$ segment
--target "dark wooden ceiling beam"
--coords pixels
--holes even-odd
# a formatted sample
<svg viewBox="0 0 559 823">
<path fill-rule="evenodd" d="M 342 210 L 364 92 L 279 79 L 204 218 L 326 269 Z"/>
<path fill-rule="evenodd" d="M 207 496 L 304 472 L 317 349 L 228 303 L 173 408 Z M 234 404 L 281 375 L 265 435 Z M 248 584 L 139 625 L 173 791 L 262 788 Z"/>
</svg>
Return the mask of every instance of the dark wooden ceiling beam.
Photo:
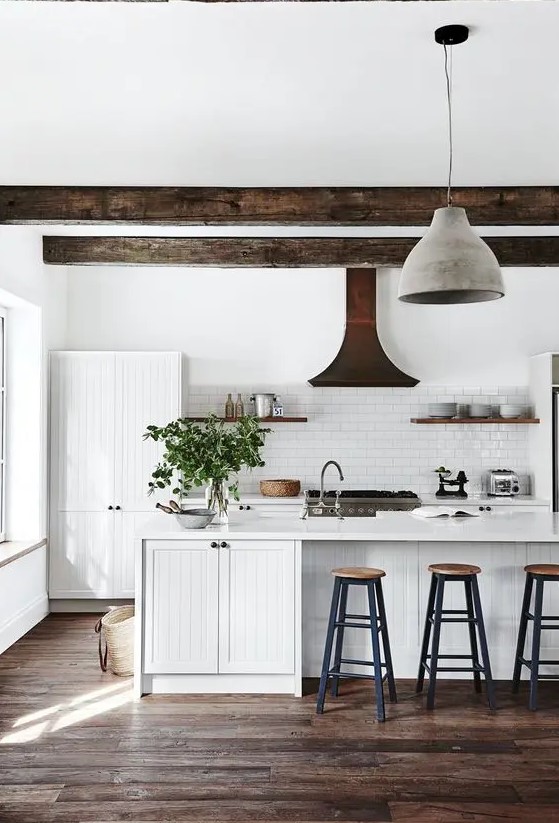
<svg viewBox="0 0 559 823">
<path fill-rule="evenodd" d="M 43 241 L 43 257 L 45 263 L 59 265 L 123 265 L 223 267 L 352 267 L 400 266 L 418 239 L 414 238 L 264 238 L 216 237 L 104 237 L 82 236 L 44 236 Z M 536 236 L 532 237 L 485 237 L 486 241 L 493 250 L 502 266 L 559 266 L 559 236 Z"/>
<path fill-rule="evenodd" d="M 446 189 L 442 187 L 378 188 L 324 187 L 314 188 L 88 187 L 0 186 L 0 223 L 38 223 L 83 224 L 110 223 L 192 225 L 303 225 L 420 226 L 429 224 L 436 208 L 446 205 Z M 454 205 L 466 207 L 471 224 L 481 225 L 559 225 L 559 187 L 467 187 L 454 189 Z"/>
</svg>

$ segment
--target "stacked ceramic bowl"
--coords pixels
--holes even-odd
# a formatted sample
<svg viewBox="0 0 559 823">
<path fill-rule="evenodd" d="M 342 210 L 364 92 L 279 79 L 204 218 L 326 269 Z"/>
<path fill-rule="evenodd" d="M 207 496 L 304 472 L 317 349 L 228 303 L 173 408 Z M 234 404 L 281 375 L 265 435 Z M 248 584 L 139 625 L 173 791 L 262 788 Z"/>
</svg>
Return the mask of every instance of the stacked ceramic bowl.
<svg viewBox="0 0 559 823">
<path fill-rule="evenodd" d="M 520 418 L 524 417 L 526 411 L 525 406 L 518 404 L 501 404 L 499 407 L 499 413 L 502 418 Z"/>
<path fill-rule="evenodd" d="M 472 403 L 469 408 L 469 416 L 472 418 L 476 418 L 485 419 L 491 417 L 492 409 L 491 405 L 487 404 L 479 403 Z"/>
<path fill-rule="evenodd" d="M 457 412 L 457 404 L 455 403 L 443 402 L 445 403 L 432 403 L 428 405 L 428 416 L 432 418 L 452 418 L 456 416 Z"/>
</svg>

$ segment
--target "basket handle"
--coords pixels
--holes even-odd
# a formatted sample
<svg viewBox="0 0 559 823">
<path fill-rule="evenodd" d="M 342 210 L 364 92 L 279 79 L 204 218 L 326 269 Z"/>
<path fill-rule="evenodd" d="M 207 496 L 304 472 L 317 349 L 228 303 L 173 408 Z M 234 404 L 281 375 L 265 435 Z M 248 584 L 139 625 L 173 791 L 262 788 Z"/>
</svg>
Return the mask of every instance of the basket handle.
<svg viewBox="0 0 559 823">
<path fill-rule="evenodd" d="M 105 648 L 103 654 L 102 645 L 102 617 L 97 622 L 95 626 L 95 632 L 99 634 L 98 652 L 99 656 L 99 661 L 100 667 L 103 672 L 107 672 L 107 664 L 108 648 L 105 640 Z"/>
</svg>

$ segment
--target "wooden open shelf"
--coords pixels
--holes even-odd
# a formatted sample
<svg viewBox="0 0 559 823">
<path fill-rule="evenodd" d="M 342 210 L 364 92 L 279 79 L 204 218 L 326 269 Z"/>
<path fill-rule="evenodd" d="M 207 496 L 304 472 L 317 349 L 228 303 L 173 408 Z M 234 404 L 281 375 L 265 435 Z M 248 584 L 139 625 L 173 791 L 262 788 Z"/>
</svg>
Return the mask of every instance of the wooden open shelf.
<svg viewBox="0 0 559 823">
<path fill-rule="evenodd" d="M 259 422 L 266 423 L 301 423 L 309 421 L 307 417 L 293 417 L 284 416 L 280 417 L 258 418 Z M 188 416 L 182 419 L 194 422 L 204 422 L 207 417 L 196 417 Z M 233 423 L 237 420 L 230 420 L 220 416 L 218 419 L 227 422 Z"/>
<path fill-rule="evenodd" d="M 417 424 L 471 424 L 475 423 L 486 424 L 540 424 L 540 418 L 474 418 L 470 417 L 466 418 L 429 418 L 411 418 L 411 422 Z"/>
</svg>

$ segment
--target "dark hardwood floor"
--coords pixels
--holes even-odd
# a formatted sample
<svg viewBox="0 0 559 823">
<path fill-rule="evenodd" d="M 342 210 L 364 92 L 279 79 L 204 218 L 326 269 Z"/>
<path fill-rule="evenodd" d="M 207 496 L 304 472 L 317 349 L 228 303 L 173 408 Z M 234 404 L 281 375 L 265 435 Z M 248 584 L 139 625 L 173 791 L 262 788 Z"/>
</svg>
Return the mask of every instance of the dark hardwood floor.
<svg viewBox="0 0 559 823">
<path fill-rule="evenodd" d="M 400 681 L 400 704 L 388 707 L 387 723 L 376 724 L 370 685 L 347 681 L 337 702 L 329 700 L 324 716 L 315 716 L 313 684 L 303 700 L 280 696 L 159 696 L 131 702 L 131 681 L 98 671 L 94 615 L 52 615 L 0 657 L 0 823 L 70 823 L 115 821 L 256 822 L 325 823 L 329 821 L 409 821 L 415 823 L 455 823 L 459 821 L 559 823 L 559 683 L 545 682 L 541 688 L 541 710 L 535 714 L 528 712 L 525 691 L 513 699 L 505 682 L 498 689 L 500 710 L 493 715 L 468 683 L 440 682 L 437 709 L 428 714 L 413 693 L 413 683 Z"/>
</svg>

